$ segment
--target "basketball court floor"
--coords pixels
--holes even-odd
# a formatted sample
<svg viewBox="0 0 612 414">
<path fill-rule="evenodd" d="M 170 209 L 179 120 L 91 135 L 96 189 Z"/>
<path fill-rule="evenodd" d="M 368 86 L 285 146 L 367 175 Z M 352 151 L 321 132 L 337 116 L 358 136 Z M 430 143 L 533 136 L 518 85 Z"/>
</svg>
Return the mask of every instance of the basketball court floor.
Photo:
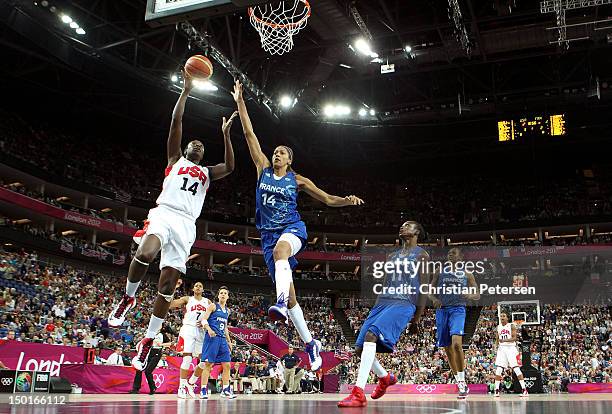
<svg viewBox="0 0 612 414">
<path fill-rule="evenodd" d="M 216 394 L 209 401 L 191 400 L 179 400 L 173 395 L 65 395 L 65 404 L 11 404 L 10 396 L 4 395 L 0 397 L 0 413 L 31 414 L 37 413 L 52 414 L 74 414 L 78 413 L 105 414 L 193 414 L 197 413 L 224 414 L 239 413 L 243 414 L 270 413 L 296 414 L 301 413 L 313 414 L 318 413 L 330 414 L 363 412 L 382 414 L 410 413 L 415 414 L 460 414 L 464 413 L 485 414 L 566 414 L 572 413 L 605 414 L 611 412 L 612 402 L 612 394 L 559 394 L 533 395 L 527 398 L 521 398 L 517 395 L 506 396 L 496 399 L 488 395 L 472 395 L 465 401 L 458 401 L 454 395 L 419 396 L 411 395 L 387 395 L 381 400 L 368 402 L 368 408 L 359 408 L 339 409 L 336 405 L 337 401 L 345 395 L 338 394 L 318 395 L 273 396 L 263 395 L 240 396 L 233 400 L 220 400 Z M 63 394 L 49 394 L 54 400 Z"/>
</svg>

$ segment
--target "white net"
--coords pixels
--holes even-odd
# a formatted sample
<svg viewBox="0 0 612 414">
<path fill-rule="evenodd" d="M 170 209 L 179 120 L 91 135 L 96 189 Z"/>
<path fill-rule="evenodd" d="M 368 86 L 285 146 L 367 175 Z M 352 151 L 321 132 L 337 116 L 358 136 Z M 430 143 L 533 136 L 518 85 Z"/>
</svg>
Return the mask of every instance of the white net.
<svg viewBox="0 0 612 414">
<path fill-rule="evenodd" d="M 263 5 L 249 8 L 249 13 L 250 21 L 253 26 L 259 33 L 263 49 L 269 53 L 281 55 L 291 50 L 294 44 L 293 37 L 303 28 L 307 25 L 307 21 L 311 13 L 311 7 L 307 0 L 294 0 L 292 1 L 285 1 L 278 3 Z"/>
</svg>

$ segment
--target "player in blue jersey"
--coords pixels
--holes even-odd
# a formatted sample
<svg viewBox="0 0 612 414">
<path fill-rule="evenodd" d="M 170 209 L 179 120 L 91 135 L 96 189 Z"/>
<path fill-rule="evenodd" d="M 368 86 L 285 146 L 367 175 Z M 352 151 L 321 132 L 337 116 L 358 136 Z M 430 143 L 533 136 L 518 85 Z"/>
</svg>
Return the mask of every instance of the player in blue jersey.
<svg viewBox="0 0 612 414">
<path fill-rule="evenodd" d="M 307 240 L 306 228 L 297 210 L 297 199 L 298 191 L 302 190 L 312 197 L 332 207 L 354 206 L 363 204 L 363 200 L 353 195 L 342 197 L 327 194 L 307 178 L 295 173 L 291 167 L 294 160 L 293 150 L 286 146 L 279 146 L 274 151 L 271 163 L 262 151 L 252 126 L 243 97 L 241 84 L 237 80 L 232 94 L 236 102 L 242 125 L 251 156 L 257 169 L 256 212 L 256 226 L 260 232 L 264 258 L 276 287 L 277 303 L 269 308 L 268 314 L 272 320 L 286 321 L 289 316 L 298 331 L 309 357 L 312 370 L 318 370 L 323 362 L 319 354 L 321 343 L 313 338 L 306 324 L 301 307 L 297 302 L 292 277 L 292 271 L 297 265 L 296 255 L 306 246 Z"/>
<path fill-rule="evenodd" d="M 229 310 L 227 306 L 227 302 L 229 295 L 229 291 L 227 287 L 221 286 L 218 292 L 218 302 L 210 304 L 202 318 L 202 324 L 206 332 L 199 364 L 194 375 L 198 376 L 202 375 L 200 398 L 204 399 L 208 399 L 208 393 L 207 386 L 210 372 L 214 364 L 221 363 L 223 371 L 222 374 L 222 389 L 221 396 L 230 399 L 236 398 L 232 391 L 230 384 L 231 353 L 232 347 L 228 327 Z"/>
<path fill-rule="evenodd" d="M 439 295 L 431 294 L 429 296 L 437 310 L 436 309 L 437 347 L 444 347 L 451 369 L 456 379 L 459 391 L 458 399 L 465 399 L 469 392 L 465 378 L 465 359 L 462 344 L 466 314 L 466 308 L 467 300 L 479 300 L 480 296 L 476 282 L 473 274 L 464 270 L 464 258 L 460 248 L 451 248 L 447 255 L 447 259 L 453 266 L 453 270 L 444 270 L 439 274 L 434 274 L 430 286 L 443 289 Z M 476 293 L 462 293 L 471 287 Z"/>
<path fill-rule="evenodd" d="M 419 236 L 424 237 L 425 232 L 419 223 L 412 221 L 407 221 L 400 226 L 399 235 L 401 242 L 401 249 L 387 257 L 387 262 L 404 261 L 412 262 L 414 266 L 407 272 L 397 273 L 395 269 L 392 273 L 387 273 L 384 280 L 384 286 L 387 290 L 379 294 L 377 302 L 362 325 L 354 349 L 361 359 L 356 383 L 350 395 L 338 403 L 338 407 L 365 407 L 367 402 L 364 391 L 371 369 L 378 376 L 378 385 L 371 395 L 373 399 L 381 398 L 386 392 L 387 388 L 397 382 L 396 377 L 384 369 L 376 357 L 376 353 L 392 353 L 402 333 L 409 325 L 409 333 L 416 334 L 418 330 L 418 325 L 425 306 L 426 295 L 420 295 L 421 285 L 426 285 L 428 280 L 427 269 L 428 253 L 417 244 Z M 399 288 L 405 288 L 405 293 L 396 293 Z"/>
</svg>

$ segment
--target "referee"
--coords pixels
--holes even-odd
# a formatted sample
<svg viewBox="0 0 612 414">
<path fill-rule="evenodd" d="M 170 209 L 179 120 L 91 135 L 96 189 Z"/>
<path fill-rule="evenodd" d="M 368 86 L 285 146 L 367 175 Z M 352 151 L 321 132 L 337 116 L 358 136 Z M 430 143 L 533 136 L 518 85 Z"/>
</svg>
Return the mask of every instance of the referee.
<svg viewBox="0 0 612 414">
<path fill-rule="evenodd" d="M 152 348 L 149 355 L 147 365 L 144 372 L 150 390 L 149 394 L 154 395 L 157 388 L 154 381 L 153 374 L 154 369 L 156 368 L 162 355 L 162 348 L 170 346 L 171 342 L 163 342 L 167 339 L 162 332 L 159 332 L 154 339 Z M 143 371 L 137 370 L 136 371 L 132 389 L 129 393 L 132 394 L 139 394 L 141 386 Z"/>
</svg>

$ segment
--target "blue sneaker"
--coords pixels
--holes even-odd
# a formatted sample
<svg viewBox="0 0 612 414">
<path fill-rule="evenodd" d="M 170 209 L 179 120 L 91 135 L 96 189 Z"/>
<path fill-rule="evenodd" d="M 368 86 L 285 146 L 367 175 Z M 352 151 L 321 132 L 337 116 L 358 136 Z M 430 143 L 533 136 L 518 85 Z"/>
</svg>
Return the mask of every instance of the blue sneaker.
<svg viewBox="0 0 612 414">
<path fill-rule="evenodd" d="M 286 322 L 288 319 L 287 313 L 288 311 L 286 303 L 284 301 L 280 301 L 273 305 L 268 309 L 268 314 L 269 318 L 273 321 L 279 321 Z"/>
<path fill-rule="evenodd" d="M 207 400 L 208 398 L 207 388 L 206 387 L 202 387 L 200 391 L 200 399 Z"/>
<path fill-rule="evenodd" d="M 237 397 L 232 391 L 230 386 L 224 388 L 221 393 L 221 397 L 223 397 L 229 399 L 234 399 Z"/>
<path fill-rule="evenodd" d="M 320 351 L 322 346 L 320 341 L 313 339 L 310 343 L 306 344 L 305 349 L 309 357 L 310 366 L 312 371 L 316 371 L 321 368 L 322 364 L 322 358 L 320 355 Z"/>
</svg>

